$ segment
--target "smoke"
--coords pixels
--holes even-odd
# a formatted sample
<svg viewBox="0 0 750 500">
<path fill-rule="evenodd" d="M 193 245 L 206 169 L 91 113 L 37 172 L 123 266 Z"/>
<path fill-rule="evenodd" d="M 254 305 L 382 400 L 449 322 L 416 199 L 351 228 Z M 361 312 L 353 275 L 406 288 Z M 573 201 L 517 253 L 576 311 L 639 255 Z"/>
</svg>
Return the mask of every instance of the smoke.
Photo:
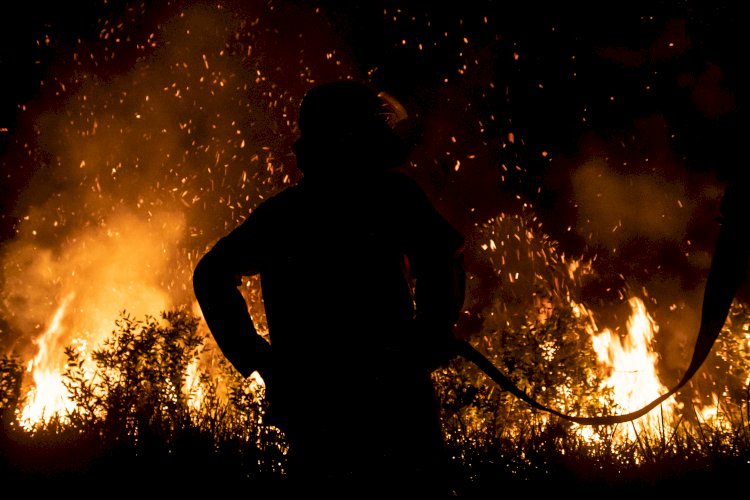
<svg viewBox="0 0 750 500">
<path fill-rule="evenodd" d="M 56 247 L 39 245 L 30 239 L 19 238 L 8 244 L 5 251 L 3 310 L 5 316 L 21 335 L 13 339 L 15 350 L 26 356 L 30 355 L 31 340 L 48 328 L 51 316 L 66 296 L 70 304 L 60 322 L 60 331 L 67 334 L 61 338 L 78 338 L 96 345 L 113 329 L 115 319 L 123 312 L 132 316 L 155 315 L 172 304 L 172 298 L 164 283 L 171 280 L 172 267 L 184 238 L 185 228 L 184 217 L 178 213 L 160 212 L 145 220 L 124 208 L 92 228 L 83 227 L 68 233 L 65 243 Z"/>
<path fill-rule="evenodd" d="M 612 251 L 634 240 L 647 241 L 679 241 L 686 232 L 689 217 L 682 201 L 686 199 L 685 188 L 678 184 L 669 184 L 657 174 L 653 176 L 639 175 L 622 175 L 611 170 L 601 159 L 594 158 L 576 169 L 572 174 L 573 194 L 578 206 L 578 223 L 576 227 L 589 229 L 591 233 L 591 245 L 601 245 Z"/>
<path fill-rule="evenodd" d="M 576 232 L 597 254 L 596 277 L 588 282 L 584 300 L 599 311 L 600 319 L 606 326 L 619 329 L 627 318 L 628 310 L 620 306 L 622 297 L 637 296 L 647 301 L 650 310 L 660 326 L 662 344 L 660 349 L 665 361 L 665 369 L 684 370 L 685 361 L 690 354 L 700 319 L 703 278 L 707 275 L 711 252 L 718 227 L 717 223 L 702 225 L 699 231 L 694 230 L 696 221 L 702 221 L 707 205 L 717 206 L 720 189 L 705 175 L 692 180 L 688 172 L 679 172 L 662 164 L 657 168 L 631 168 L 629 172 L 614 168 L 604 157 L 593 157 L 571 171 L 572 198 L 575 202 Z"/>
</svg>

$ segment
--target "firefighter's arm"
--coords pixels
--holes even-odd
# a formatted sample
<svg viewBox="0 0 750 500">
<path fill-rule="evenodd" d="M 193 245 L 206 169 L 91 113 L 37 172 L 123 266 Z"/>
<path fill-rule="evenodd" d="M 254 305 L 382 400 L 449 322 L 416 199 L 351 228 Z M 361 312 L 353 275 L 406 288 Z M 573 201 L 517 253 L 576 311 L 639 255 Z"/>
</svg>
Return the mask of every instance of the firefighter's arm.
<svg viewBox="0 0 750 500">
<path fill-rule="evenodd" d="M 425 360 L 430 371 L 445 365 L 456 355 L 454 328 L 459 318 L 465 295 L 465 275 L 463 253 L 463 247 L 459 247 L 452 255 L 438 258 L 426 265 L 422 262 L 423 268 L 416 273 L 414 300 L 416 308 L 415 324 L 419 340 L 425 350 Z"/>
<path fill-rule="evenodd" d="M 240 276 L 252 274 L 246 264 L 243 240 L 238 230 L 223 238 L 199 260 L 193 274 L 193 282 L 194 292 L 208 327 L 223 355 L 244 376 L 248 376 L 257 370 L 262 376 L 266 375 L 270 361 L 270 344 L 258 335 L 248 310 L 247 304 L 239 289 L 241 282 Z"/>
<path fill-rule="evenodd" d="M 405 187 L 410 205 L 408 248 L 407 255 L 409 261 L 410 273 L 414 280 L 415 323 L 418 346 L 424 351 L 428 368 L 432 370 L 444 365 L 456 355 L 454 329 L 464 303 L 466 276 L 464 266 L 464 237 L 447 222 L 431 203 L 425 193 L 414 183 L 406 183 Z"/>
</svg>

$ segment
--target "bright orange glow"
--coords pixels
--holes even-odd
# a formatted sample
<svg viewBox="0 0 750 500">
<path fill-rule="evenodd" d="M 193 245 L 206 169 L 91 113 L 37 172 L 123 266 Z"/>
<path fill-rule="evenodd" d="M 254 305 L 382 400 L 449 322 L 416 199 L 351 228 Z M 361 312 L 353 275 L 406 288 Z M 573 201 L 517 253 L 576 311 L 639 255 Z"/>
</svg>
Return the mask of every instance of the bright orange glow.
<svg viewBox="0 0 750 500">
<path fill-rule="evenodd" d="M 62 321 L 71 302 L 76 295 L 72 292 L 65 297 L 53 316 L 47 329 L 36 342 L 39 349 L 38 354 L 29 364 L 28 368 L 33 374 L 34 386 L 28 394 L 29 401 L 23 409 L 21 416 L 21 423 L 27 427 L 31 427 L 35 422 L 46 421 L 72 406 L 67 396 L 67 391 L 63 384 L 61 373 L 58 367 L 62 356 L 62 350 L 58 349 L 66 337 L 66 332 L 62 325 Z"/>
<path fill-rule="evenodd" d="M 33 341 L 38 351 L 29 365 L 30 387 L 27 392 L 28 402 L 22 410 L 21 420 L 27 428 L 56 416 L 64 419 L 67 411 L 73 408 L 63 381 L 66 358 L 64 348 L 74 344 L 97 349 L 115 328 L 115 321 L 126 305 L 128 315 L 139 318 L 149 315 L 156 317 L 171 306 L 162 276 L 168 276 L 175 259 L 174 253 L 185 230 L 184 223 L 179 215 L 171 213 L 152 214 L 151 220 L 142 220 L 130 214 L 124 213 L 107 221 L 106 227 L 83 229 L 76 234 L 57 256 L 48 255 L 43 258 L 43 264 L 31 265 L 28 269 L 20 268 L 30 296 L 36 296 L 38 304 L 46 294 L 63 296 L 47 323 L 47 329 Z M 49 276 L 66 276 L 65 280 L 56 279 L 59 289 L 51 288 Z"/>
<path fill-rule="evenodd" d="M 627 324 L 627 334 L 622 337 L 608 329 L 593 333 L 592 340 L 599 361 L 610 368 L 610 374 L 602 383 L 603 388 L 612 388 L 615 404 L 620 408 L 618 412 L 625 413 L 638 410 L 668 391 L 658 378 L 657 367 L 660 358 L 653 350 L 654 335 L 658 330 L 658 326 L 649 314 L 643 301 L 635 296 L 628 300 L 632 312 Z M 661 411 L 656 409 L 636 420 L 634 424 L 621 427 L 629 438 L 634 438 L 638 429 L 648 431 L 662 428 L 670 423 L 676 404 L 674 396 L 661 404 Z"/>
</svg>

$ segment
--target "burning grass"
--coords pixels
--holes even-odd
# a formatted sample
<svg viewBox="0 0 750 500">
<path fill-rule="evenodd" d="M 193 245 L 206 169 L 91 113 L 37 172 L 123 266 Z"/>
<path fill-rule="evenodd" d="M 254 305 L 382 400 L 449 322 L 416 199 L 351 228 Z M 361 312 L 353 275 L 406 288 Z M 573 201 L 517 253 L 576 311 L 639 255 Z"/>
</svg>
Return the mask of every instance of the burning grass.
<svg viewBox="0 0 750 500">
<path fill-rule="evenodd" d="M 264 423 L 264 389 L 261 379 L 243 379 L 218 355 L 210 337 L 200 333 L 200 320 L 185 311 L 171 311 L 157 318 L 134 319 L 123 312 L 110 336 L 90 354 L 78 344 L 65 347 L 66 365 L 61 377 L 69 402 L 54 413 L 39 412 L 36 420 L 28 420 L 35 393 L 24 391 L 25 370 L 21 360 L 4 356 L 0 361 L 2 470 L 7 482 L 50 481 L 64 484 L 119 485 L 124 489 L 148 487 L 188 492 L 209 484 L 218 489 L 244 487 L 264 490 L 283 486 L 285 459 L 283 434 Z M 511 483 L 538 492 L 568 488 L 587 488 L 580 493 L 633 492 L 696 486 L 705 481 L 740 483 L 750 460 L 750 436 L 748 391 L 725 388 L 712 407 L 682 401 L 675 413 L 663 406 L 645 418 L 626 424 L 584 428 L 537 411 L 496 388 L 460 357 L 433 375 L 441 402 L 446 441 L 453 455 L 459 496 L 470 497 L 502 493 Z M 502 332 L 481 347 L 525 389 L 546 404 L 583 415 L 620 412 L 596 362 L 574 366 L 577 379 L 566 374 L 566 366 L 581 357 L 584 336 L 568 334 L 584 327 L 585 319 L 569 308 L 556 310 L 541 324 L 529 325 L 527 330 Z M 725 362 L 737 382 L 747 375 L 746 325 L 750 322 L 748 309 L 737 305 L 709 362 Z M 550 358 L 547 343 L 552 337 L 561 343 L 557 357 Z M 537 345 L 527 342 L 502 343 L 506 335 L 538 340 Z"/>
</svg>

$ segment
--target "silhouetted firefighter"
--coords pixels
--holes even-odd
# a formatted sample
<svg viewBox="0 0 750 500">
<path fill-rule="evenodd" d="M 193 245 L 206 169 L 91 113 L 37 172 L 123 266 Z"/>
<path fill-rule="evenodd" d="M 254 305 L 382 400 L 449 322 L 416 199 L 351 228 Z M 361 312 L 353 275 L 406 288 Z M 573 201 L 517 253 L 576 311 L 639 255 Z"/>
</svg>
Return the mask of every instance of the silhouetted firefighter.
<svg viewBox="0 0 750 500">
<path fill-rule="evenodd" d="M 199 262 L 194 272 L 194 290 L 206 321 L 221 351 L 239 372 L 246 376 L 257 370 L 266 382 L 270 417 L 285 431 L 289 446 L 289 475 L 308 493 L 322 487 L 323 492 L 389 492 L 441 496 L 445 481 L 446 463 L 437 404 L 429 374 L 452 357 L 453 328 L 464 300 L 463 237 L 438 213 L 416 182 L 394 169 L 404 161 L 407 149 L 388 123 L 388 106 L 365 84 L 340 80 L 312 88 L 303 99 L 299 111 L 300 136 L 293 147 L 303 179 L 258 206 L 241 225 L 219 240 Z M 240 277 L 259 274 L 271 344 L 257 334 L 239 289 Z"/>
</svg>

